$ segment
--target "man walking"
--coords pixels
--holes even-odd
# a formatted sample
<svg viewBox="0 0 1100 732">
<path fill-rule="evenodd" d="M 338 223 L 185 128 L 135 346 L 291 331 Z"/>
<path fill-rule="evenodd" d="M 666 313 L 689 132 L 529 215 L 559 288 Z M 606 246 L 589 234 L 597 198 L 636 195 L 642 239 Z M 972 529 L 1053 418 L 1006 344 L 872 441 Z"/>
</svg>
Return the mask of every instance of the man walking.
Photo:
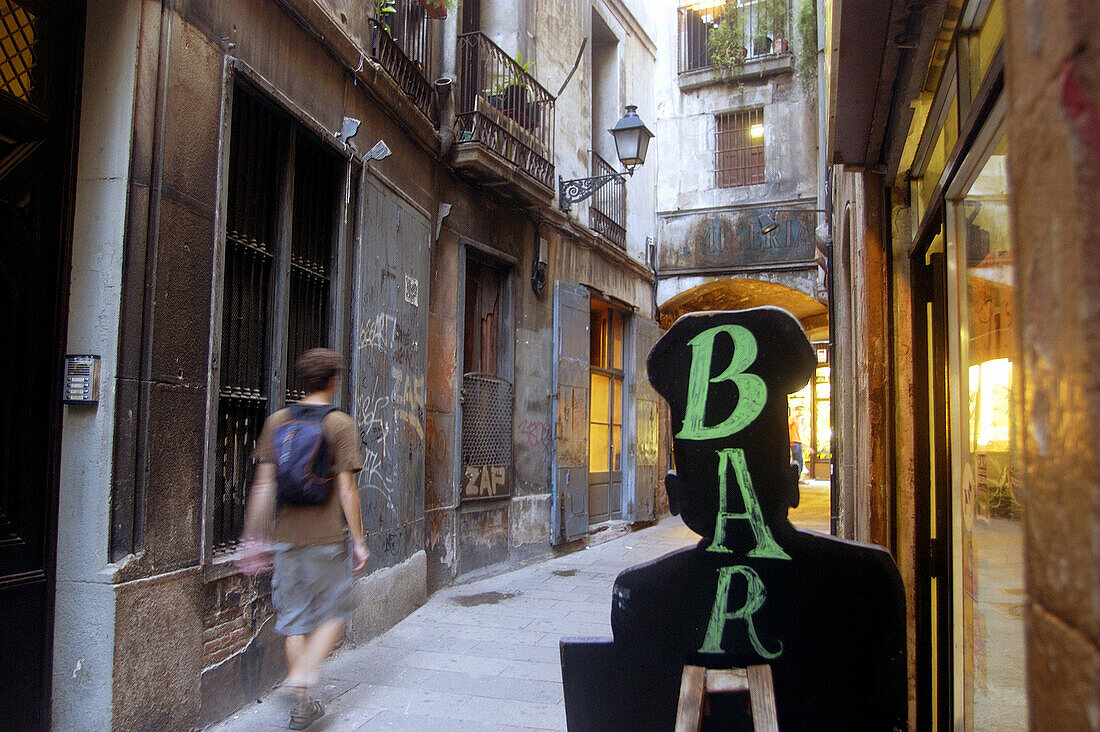
<svg viewBox="0 0 1100 732">
<path fill-rule="evenodd" d="M 240 568 L 245 574 L 255 574 L 274 565 L 272 582 L 277 632 L 284 635 L 288 674 L 283 685 L 295 694 L 289 729 L 303 730 L 325 713 L 321 702 L 310 698 L 310 689 L 317 684 L 319 669 L 343 636 L 346 618 L 353 611 L 352 594 L 353 574 L 364 570 L 370 556 L 364 540 L 359 497 L 354 473 L 362 469 L 357 430 L 351 416 L 331 406 L 344 364 L 342 358 L 330 349 L 315 348 L 301 355 L 295 370 L 307 395 L 299 402 L 274 413 L 266 420 L 255 447 L 256 475 L 247 505 Z M 265 536 L 274 509 L 276 513 L 273 543 L 269 545 Z M 347 547 L 348 534 L 352 540 L 350 562 Z M 317 435 L 312 445 L 302 443 L 312 435 Z"/>
<path fill-rule="evenodd" d="M 790 406 L 788 404 L 788 429 L 790 445 L 790 450 L 792 462 L 797 463 L 799 470 L 799 477 L 800 481 L 805 471 L 805 467 L 803 455 L 803 443 L 801 435 L 800 418 L 801 414 L 792 414 Z"/>
</svg>

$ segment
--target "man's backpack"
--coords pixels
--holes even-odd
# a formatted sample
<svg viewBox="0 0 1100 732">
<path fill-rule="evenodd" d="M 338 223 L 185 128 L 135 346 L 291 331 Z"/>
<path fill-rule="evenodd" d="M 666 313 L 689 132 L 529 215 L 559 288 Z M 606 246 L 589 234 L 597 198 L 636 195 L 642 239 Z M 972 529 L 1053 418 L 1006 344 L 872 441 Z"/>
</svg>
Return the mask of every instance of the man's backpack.
<svg viewBox="0 0 1100 732">
<path fill-rule="evenodd" d="M 276 427 L 272 437 L 276 458 L 277 480 L 277 497 L 280 504 L 311 506 L 325 503 L 331 494 L 332 488 L 331 453 L 324 437 L 322 422 L 326 415 L 336 409 L 330 405 L 298 404 L 289 406 L 290 418 Z"/>
</svg>

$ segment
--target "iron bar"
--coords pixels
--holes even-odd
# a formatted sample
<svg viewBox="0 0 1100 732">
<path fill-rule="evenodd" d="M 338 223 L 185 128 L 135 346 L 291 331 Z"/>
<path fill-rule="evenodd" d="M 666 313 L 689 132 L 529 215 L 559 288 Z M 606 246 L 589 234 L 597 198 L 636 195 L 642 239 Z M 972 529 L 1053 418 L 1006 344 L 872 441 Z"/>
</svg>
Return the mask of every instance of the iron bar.
<svg viewBox="0 0 1100 732">
<path fill-rule="evenodd" d="M 456 121 L 456 140 L 457 144 L 478 143 L 493 151 L 549 189 L 553 188 L 553 153 L 555 98 L 545 89 L 519 64 L 481 32 L 463 34 L 458 37 L 459 55 L 459 78 Z"/>
<path fill-rule="evenodd" d="M 590 226 L 593 230 L 604 236 L 617 246 L 625 249 L 626 241 L 626 224 L 625 185 L 622 185 L 622 179 L 613 166 L 594 151 L 590 151 L 590 176 L 599 177 L 611 175 L 619 177 L 619 185 L 601 187 L 593 193 L 589 206 Z"/>
<path fill-rule="evenodd" d="M 428 78 L 428 68 L 431 57 L 431 35 L 423 4 L 417 0 L 396 0 L 393 13 L 387 13 L 381 18 L 368 18 L 370 38 L 370 55 L 386 72 L 425 116 L 434 123 L 436 111 L 433 90 Z"/>
</svg>

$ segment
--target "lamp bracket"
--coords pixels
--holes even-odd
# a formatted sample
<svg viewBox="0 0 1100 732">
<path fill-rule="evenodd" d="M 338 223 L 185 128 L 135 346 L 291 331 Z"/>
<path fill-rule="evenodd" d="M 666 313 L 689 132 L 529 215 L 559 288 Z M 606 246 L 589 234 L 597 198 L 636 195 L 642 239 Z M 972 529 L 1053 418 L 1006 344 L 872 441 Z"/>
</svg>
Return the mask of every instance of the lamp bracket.
<svg viewBox="0 0 1100 732">
<path fill-rule="evenodd" d="M 559 175 L 559 205 L 562 211 L 568 211 L 571 204 L 581 202 L 592 196 L 595 192 L 611 181 L 616 181 L 621 185 L 626 182 L 626 177 L 620 173 L 612 173 L 605 175 L 579 179 L 565 180 Z M 628 174 L 633 172 L 628 170 Z"/>
</svg>

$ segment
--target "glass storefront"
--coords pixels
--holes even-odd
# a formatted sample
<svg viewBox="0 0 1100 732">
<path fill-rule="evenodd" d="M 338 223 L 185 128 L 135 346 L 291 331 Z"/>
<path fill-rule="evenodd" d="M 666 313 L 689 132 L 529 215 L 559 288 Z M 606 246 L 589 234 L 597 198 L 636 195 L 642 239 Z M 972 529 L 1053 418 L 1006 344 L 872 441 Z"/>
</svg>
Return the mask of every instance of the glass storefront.
<svg viewBox="0 0 1100 732">
<path fill-rule="evenodd" d="M 830 372 L 828 343 L 814 343 L 818 365 L 813 379 L 800 391 L 789 396 L 788 403 L 792 417 L 798 424 L 798 431 L 803 441 L 804 475 L 815 480 L 829 480 L 831 473 L 831 445 L 832 435 L 830 417 Z"/>
<path fill-rule="evenodd" d="M 1008 211 L 1006 159 L 1007 141 L 1002 128 L 989 136 L 984 147 L 975 147 L 969 176 L 963 177 L 956 195 L 948 198 L 948 232 L 949 301 L 951 313 L 952 465 L 955 501 L 955 637 L 960 654 L 955 660 L 956 720 L 967 730 L 1025 730 L 1027 723 L 1023 621 L 1024 593 L 1021 512 L 1017 492 L 1019 478 L 1012 448 L 1016 428 L 1012 401 L 1015 390 L 1015 270 Z"/>
</svg>

